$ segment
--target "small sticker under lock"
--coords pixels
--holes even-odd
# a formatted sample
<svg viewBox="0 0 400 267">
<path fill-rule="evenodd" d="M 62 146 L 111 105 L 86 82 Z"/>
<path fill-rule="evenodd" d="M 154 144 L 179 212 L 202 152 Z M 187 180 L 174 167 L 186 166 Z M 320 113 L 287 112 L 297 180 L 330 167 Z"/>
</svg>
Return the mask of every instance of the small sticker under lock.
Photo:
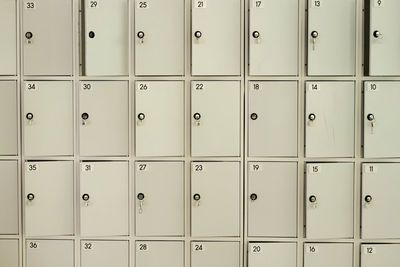
<svg viewBox="0 0 400 267">
<path fill-rule="evenodd" d="M 322 86 L 318 83 L 310 83 L 309 86 L 309 91 L 320 91 L 321 87 Z"/>
<path fill-rule="evenodd" d="M 367 164 L 365 165 L 364 166 L 364 173 L 376 173 L 378 168 L 376 165 L 371 165 Z"/>
</svg>

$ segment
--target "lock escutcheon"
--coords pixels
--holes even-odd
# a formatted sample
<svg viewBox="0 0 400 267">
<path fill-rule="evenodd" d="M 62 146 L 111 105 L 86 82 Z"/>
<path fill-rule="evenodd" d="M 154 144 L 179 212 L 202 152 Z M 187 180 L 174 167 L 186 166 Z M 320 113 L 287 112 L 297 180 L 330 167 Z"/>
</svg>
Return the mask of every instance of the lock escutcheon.
<svg viewBox="0 0 400 267">
<path fill-rule="evenodd" d="M 89 34 L 89 38 L 94 38 L 95 37 L 95 33 L 92 31 L 90 31 Z"/>
<path fill-rule="evenodd" d="M 26 32 L 25 35 L 26 39 L 28 39 L 28 40 L 32 38 L 33 36 L 32 32 Z"/>
<path fill-rule="evenodd" d="M 257 113 L 252 113 L 250 117 L 252 120 L 257 120 L 258 116 Z"/>
<path fill-rule="evenodd" d="M 382 33 L 380 31 L 376 30 L 375 32 L 374 30 L 373 36 L 378 39 L 382 38 Z"/>
<path fill-rule="evenodd" d="M 312 31 L 311 33 L 311 37 L 315 39 L 318 38 L 319 34 L 317 31 Z"/>
<path fill-rule="evenodd" d="M 144 200 L 145 196 L 143 193 L 139 193 L 137 196 L 137 199 L 141 201 Z"/>
<path fill-rule="evenodd" d="M 257 38 L 256 39 L 260 37 L 260 33 L 258 31 L 254 31 L 252 34 L 253 38 Z"/>
<path fill-rule="evenodd" d="M 201 198 L 200 194 L 195 194 L 194 193 L 193 198 L 195 201 L 199 201 Z"/>
<path fill-rule="evenodd" d="M 317 199 L 316 196 L 313 195 L 309 197 L 309 201 L 312 203 L 315 203 Z"/>
<path fill-rule="evenodd" d="M 314 121 L 316 119 L 316 115 L 313 113 L 311 113 L 311 115 L 310 113 L 308 117 L 310 121 Z"/>
<path fill-rule="evenodd" d="M 33 201 L 35 197 L 34 194 L 30 193 L 27 195 L 27 199 L 30 201 Z"/>
<path fill-rule="evenodd" d="M 257 194 L 253 193 L 250 195 L 250 199 L 253 201 L 257 200 L 258 197 Z"/>
<path fill-rule="evenodd" d="M 140 31 L 137 33 L 137 37 L 140 39 L 143 39 L 145 35 L 146 34 L 142 31 Z"/>
<path fill-rule="evenodd" d="M 367 195 L 366 197 L 365 195 L 365 202 L 368 203 L 372 202 L 372 196 L 371 195 Z"/>
<path fill-rule="evenodd" d="M 87 113 L 82 113 L 81 117 L 83 120 L 87 120 L 89 118 L 89 114 Z"/>
<path fill-rule="evenodd" d="M 26 115 L 26 119 L 31 120 L 32 120 L 34 116 L 33 115 L 32 113 L 27 113 Z"/>
<path fill-rule="evenodd" d="M 368 114 L 367 117 L 368 120 L 371 121 L 375 120 L 375 118 L 373 114 Z"/>
<path fill-rule="evenodd" d="M 202 33 L 200 31 L 196 31 L 194 34 L 195 37 L 197 38 L 201 38 L 202 37 Z"/>
<path fill-rule="evenodd" d="M 83 193 L 82 198 L 84 201 L 88 201 L 90 197 L 88 194 L 84 194 Z"/>
<path fill-rule="evenodd" d="M 142 121 L 145 119 L 145 114 L 141 113 L 138 114 L 138 118 L 141 122 Z"/>
<path fill-rule="evenodd" d="M 194 119 L 196 120 L 200 120 L 201 116 L 200 113 L 195 113 L 193 116 Z"/>
</svg>

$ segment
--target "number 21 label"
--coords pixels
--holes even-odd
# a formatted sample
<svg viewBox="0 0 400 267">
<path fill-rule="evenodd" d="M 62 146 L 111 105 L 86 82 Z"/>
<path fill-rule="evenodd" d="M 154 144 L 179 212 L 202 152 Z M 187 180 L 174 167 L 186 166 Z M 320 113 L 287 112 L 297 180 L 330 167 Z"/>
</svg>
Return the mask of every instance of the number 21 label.
<svg viewBox="0 0 400 267">
<path fill-rule="evenodd" d="M 207 0 L 194 0 L 194 7 L 197 8 L 207 8 Z"/>
</svg>

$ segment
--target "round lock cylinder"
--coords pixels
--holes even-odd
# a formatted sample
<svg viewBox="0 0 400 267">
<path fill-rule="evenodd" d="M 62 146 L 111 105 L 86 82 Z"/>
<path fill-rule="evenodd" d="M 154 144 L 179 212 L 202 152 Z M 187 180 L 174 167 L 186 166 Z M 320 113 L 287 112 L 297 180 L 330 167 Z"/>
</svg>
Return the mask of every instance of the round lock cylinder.
<svg viewBox="0 0 400 267">
<path fill-rule="evenodd" d="M 89 38 L 94 38 L 95 37 L 95 33 L 92 31 L 90 31 L 89 34 Z"/>
<path fill-rule="evenodd" d="M 375 32 L 374 30 L 373 36 L 376 38 L 381 38 L 382 37 L 382 33 L 380 31 L 376 30 Z"/>
<path fill-rule="evenodd" d="M 27 199 L 30 201 L 33 201 L 35 197 L 34 194 L 30 193 L 27 195 Z"/>
<path fill-rule="evenodd" d="M 311 114 L 310 113 L 308 117 L 310 121 L 314 121 L 316 119 L 316 115 L 312 113 Z"/>
<path fill-rule="evenodd" d="M 199 201 L 201 198 L 200 194 L 195 194 L 194 193 L 193 198 L 195 201 Z"/>
<path fill-rule="evenodd" d="M 258 116 L 256 113 L 252 113 L 250 117 L 252 120 L 257 120 Z"/>
<path fill-rule="evenodd" d="M 375 118 L 373 114 L 368 114 L 367 117 L 368 120 L 371 121 L 375 120 Z"/>
<path fill-rule="evenodd" d="M 253 38 L 257 38 L 256 39 L 260 37 L 260 33 L 258 31 L 254 31 L 252 34 Z"/>
<path fill-rule="evenodd" d="M 141 39 L 143 39 L 145 35 L 143 31 L 139 31 L 137 34 L 137 37 Z"/>
<path fill-rule="evenodd" d="M 139 193 L 137 196 L 137 199 L 140 200 L 144 200 L 145 196 L 143 193 Z"/>
<path fill-rule="evenodd" d="M 142 121 L 145 119 L 145 114 L 141 113 L 138 114 L 138 118 L 141 122 Z"/>
<path fill-rule="evenodd" d="M 253 193 L 250 195 L 250 199 L 253 201 L 257 200 L 258 197 L 257 194 Z"/>
<path fill-rule="evenodd" d="M 84 194 L 83 193 L 82 198 L 84 201 L 88 201 L 90 197 L 89 196 L 88 194 Z"/>
<path fill-rule="evenodd" d="M 193 116 L 194 119 L 196 120 L 200 120 L 201 116 L 199 113 L 195 113 Z"/>
<path fill-rule="evenodd" d="M 367 195 L 366 197 L 365 195 L 365 202 L 367 203 L 371 203 L 372 201 L 372 196 L 371 195 Z"/>
<path fill-rule="evenodd" d="M 194 34 L 195 37 L 197 38 L 201 38 L 202 37 L 202 33 L 200 31 L 196 31 Z"/>
<path fill-rule="evenodd" d="M 31 120 L 32 120 L 34 116 L 33 115 L 32 113 L 27 113 L 26 115 L 26 119 Z"/>
<path fill-rule="evenodd" d="M 25 36 L 27 39 L 31 39 L 33 36 L 32 32 L 26 32 Z"/>
<path fill-rule="evenodd" d="M 311 37 L 315 39 L 316 38 L 318 38 L 319 34 L 317 31 L 312 31 L 311 33 Z"/>
<path fill-rule="evenodd" d="M 89 114 L 87 113 L 82 113 L 81 117 L 83 120 L 87 120 L 89 118 Z"/>
<path fill-rule="evenodd" d="M 315 203 L 317 199 L 316 196 L 313 195 L 309 197 L 309 201 L 312 203 Z"/>
</svg>

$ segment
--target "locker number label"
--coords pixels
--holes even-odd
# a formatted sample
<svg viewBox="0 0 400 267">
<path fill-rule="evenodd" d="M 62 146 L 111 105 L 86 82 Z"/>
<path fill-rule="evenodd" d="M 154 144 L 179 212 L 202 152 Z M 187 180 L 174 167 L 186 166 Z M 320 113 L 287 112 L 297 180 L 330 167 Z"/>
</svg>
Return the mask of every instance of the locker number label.
<svg viewBox="0 0 400 267">
<path fill-rule="evenodd" d="M 32 172 L 37 171 L 38 169 L 38 164 L 28 164 L 27 167 L 27 171 Z"/>
<path fill-rule="evenodd" d="M 253 8 L 264 8 L 264 0 L 253 0 Z"/>
<path fill-rule="evenodd" d="M 92 243 L 84 243 L 83 249 L 86 250 L 92 250 L 93 247 Z"/>
<path fill-rule="evenodd" d="M 26 91 L 30 91 L 29 92 L 33 91 L 37 91 L 38 89 L 38 85 L 35 83 L 25 83 L 25 87 Z"/>
<path fill-rule="evenodd" d="M 309 245 L 306 247 L 306 251 L 307 253 L 316 254 L 318 253 L 318 246 L 313 245 Z"/>
<path fill-rule="evenodd" d="M 92 84 L 88 83 L 82 83 L 81 88 L 82 90 L 87 91 L 92 89 Z"/>
<path fill-rule="evenodd" d="M 207 0 L 194 0 L 194 3 L 193 4 L 195 8 L 207 8 Z"/>
<path fill-rule="evenodd" d="M 140 243 L 138 244 L 137 245 L 137 251 L 148 251 L 149 249 L 149 245 L 145 243 Z"/>
<path fill-rule="evenodd" d="M 320 91 L 321 89 L 321 85 L 318 83 L 310 83 L 309 86 L 309 91 L 313 91 L 312 92 L 316 91 Z"/>
<path fill-rule="evenodd" d="M 39 243 L 37 242 L 29 242 L 28 247 L 31 249 L 38 249 L 39 247 Z"/>
<path fill-rule="evenodd" d="M 94 168 L 95 167 L 91 164 L 83 164 L 82 167 L 82 172 L 93 172 Z"/>
<path fill-rule="evenodd" d="M 25 1 L 24 5 L 25 9 L 30 10 L 36 9 L 37 7 L 36 2 L 34 1 Z"/>
<path fill-rule="evenodd" d="M 138 164 L 137 166 L 137 170 L 140 171 L 147 171 L 148 169 L 148 165 L 146 164 L 140 163 L 142 164 Z"/>
<path fill-rule="evenodd" d="M 364 254 L 368 255 L 375 254 L 376 252 L 376 251 L 375 247 L 367 246 L 364 248 Z"/>
<path fill-rule="evenodd" d="M 205 246 L 203 244 L 197 243 L 198 244 L 193 244 L 193 251 L 196 252 L 201 252 L 205 250 Z"/>
<path fill-rule="evenodd" d="M 384 7 L 384 0 L 374 0 L 374 7 L 379 7 L 377 8 L 381 7 Z"/>
<path fill-rule="evenodd" d="M 321 7 L 322 1 L 323 0 L 311 0 L 311 7 L 313 8 L 317 8 Z"/>
<path fill-rule="evenodd" d="M 262 169 L 261 165 L 257 164 L 251 164 L 250 168 L 251 170 L 252 171 L 257 172 L 258 171 L 262 171 Z"/>
<path fill-rule="evenodd" d="M 251 248 L 251 252 L 254 253 L 262 253 L 262 249 L 261 246 L 257 245 L 253 245 Z"/>
<path fill-rule="evenodd" d="M 193 171 L 198 172 L 200 172 L 204 170 L 204 166 L 201 164 L 197 164 L 193 165 Z"/>
<path fill-rule="evenodd" d="M 364 168 L 364 173 L 376 173 L 378 168 L 376 165 L 365 165 Z"/>
<path fill-rule="evenodd" d="M 149 1 L 137 1 L 137 9 L 147 9 L 151 6 L 149 6 Z"/>
<path fill-rule="evenodd" d="M 99 6 L 99 0 L 91 0 L 89 1 L 88 2 L 88 7 L 91 8 L 98 8 Z"/>
<path fill-rule="evenodd" d="M 308 168 L 308 173 L 311 174 L 319 174 L 321 171 L 321 166 L 317 165 L 309 165 Z"/>
<path fill-rule="evenodd" d="M 376 83 L 367 83 L 366 89 L 368 90 L 366 91 L 373 92 L 378 91 L 378 87 Z"/>
</svg>

